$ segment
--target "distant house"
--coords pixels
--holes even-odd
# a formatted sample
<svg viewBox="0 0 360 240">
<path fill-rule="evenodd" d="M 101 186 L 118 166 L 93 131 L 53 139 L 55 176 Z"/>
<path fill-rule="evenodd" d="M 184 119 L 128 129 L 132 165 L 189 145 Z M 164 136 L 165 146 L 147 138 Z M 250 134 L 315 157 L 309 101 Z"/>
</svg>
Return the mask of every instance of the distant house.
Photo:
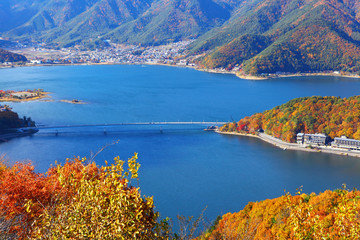
<svg viewBox="0 0 360 240">
<path fill-rule="evenodd" d="M 42 64 L 42 61 L 40 60 L 31 60 L 29 61 L 33 64 Z"/>
<path fill-rule="evenodd" d="M 176 63 L 178 64 L 176 65 L 185 66 L 188 64 L 187 60 L 183 59 L 182 58 L 179 62 L 180 63 Z"/>
<path fill-rule="evenodd" d="M 341 136 L 343 137 L 335 137 L 334 140 L 331 145 L 333 146 L 331 147 L 336 147 L 349 149 L 353 149 L 360 150 L 360 140 L 350 139 L 345 136 Z"/>
</svg>

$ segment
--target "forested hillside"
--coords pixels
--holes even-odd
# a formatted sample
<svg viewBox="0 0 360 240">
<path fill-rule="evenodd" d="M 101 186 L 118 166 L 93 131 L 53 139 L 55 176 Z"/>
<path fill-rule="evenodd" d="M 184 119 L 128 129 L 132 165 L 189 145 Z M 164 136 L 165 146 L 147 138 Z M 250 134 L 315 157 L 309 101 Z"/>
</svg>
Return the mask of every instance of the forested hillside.
<svg viewBox="0 0 360 240">
<path fill-rule="evenodd" d="M 360 191 L 356 190 L 351 191 L 343 189 L 332 191 L 328 191 L 318 194 L 313 193 L 309 194 L 301 194 L 300 191 L 294 196 L 287 194 L 281 197 L 274 199 L 269 199 L 258 202 L 251 202 L 246 205 L 244 209 L 237 213 L 229 213 L 225 214 L 215 227 L 198 239 L 214 240 L 219 239 L 257 239 L 261 240 L 284 239 L 358 239 L 360 232 L 360 219 L 358 213 L 360 209 Z"/>
<path fill-rule="evenodd" d="M 133 1 L 127 0 L 75 0 L 67 1 L 49 0 L 51 1 L 38 0 L 42 3 L 37 5 L 37 11 L 28 18 L 23 18 L 25 23 L 17 26 L 6 33 L 6 35 L 22 40 L 32 40 L 43 41 L 49 44 L 64 46 L 70 46 L 83 41 L 88 42 L 108 32 L 122 24 L 137 18 L 139 14 L 143 13 L 151 4 L 152 0 L 137 0 Z"/>
<path fill-rule="evenodd" d="M 27 60 L 28 59 L 24 56 L 19 54 L 14 53 L 1 49 L 0 50 L 0 63 L 7 62 L 26 62 Z"/>
<path fill-rule="evenodd" d="M 21 19 L 12 24 L 12 28 L 0 25 L 0 30 L 7 36 L 22 40 L 30 40 L 43 41 L 49 44 L 64 46 L 70 46 L 84 42 L 89 42 L 100 37 L 104 39 L 110 39 L 115 42 L 136 44 L 151 45 L 194 38 L 216 26 L 220 26 L 223 22 L 229 18 L 232 5 L 231 1 L 223 0 L 145 0 L 75 0 L 68 1 L 64 0 L 36 0 L 27 10 L 17 7 L 27 0 L 19 0 L 15 3 L 5 0 L 3 4 L 8 18 L 17 17 Z"/>
<path fill-rule="evenodd" d="M 19 26 L 25 23 L 35 15 L 38 13 L 39 9 L 47 3 L 47 1 L 41 0 L 34 0 L 30 1 L 22 0 L 2 0 L 0 3 L 0 32 L 4 32 L 10 30 Z"/>
<path fill-rule="evenodd" d="M 205 67 L 226 67 L 239 65 L 245 73 L 256 74 L 265 73 L 288 72 L 329 71 L 335 70 L 360 73 L 360 30 L 358 1 L 342 1 L 334 0 L 312 1 L 288 0 L 266 0 L 264 1 L 253 1 L 245 3 L 239 8 L 239 13 L 235 15 L 226 23 L 222 27 L 215 29 L 199 38 L 192 46 L 192 53 L 200 53 L 206 51 L 211 51 L 202 62 Z M 255 49 L 254 54 L 248 54 L 249 49 L 238 45 L 247 33 L 257 37 L 261 36 L 269 39 L 264 46 L 262 42 Z M 235 58 L 231 52 L 240 51 Z M 223 56 L 231 56 L 223 61 Z M 253 45 L 250 49 L 254 49 Z"/>
<path fill-rule="evenodd" d="M 147 11 L 137 19 L 121 26 L 115 29 L 105 36 L 119 42 L 150 44 L 160 44 L 168 42 L 179 41 L 185 38 L 189 39 L 196 38 L 205 32 L 217 26 L 219 26 L 230 17 L 230 11 L 231 7 L 227 4 L 225 5 L 212 0 L 163 0 L 159 1 L 155 1 Z"/>
<path fill-rule="evenodd" d="M 360 140 L 360 96 L 356 96 L 347 98 L 333 97 L 314 97 L 306 97 L 294 99 L 284 104 L 262 113 L 257 113 L 249 117 L 245 117 L 238 122 L 230 123 L 220 128 L 221 131 L 230 131 L 228 132 L 239 131 L 254 132 L 260 128 L 269 134 L 288 142 L 295 142 L 297 133 L 327 133 L 331 138 L 343 136 Z"/>
<path fill-rule="evenodd" d="M 21 119 L 22 118 L 19 118 L 18 114 L 10 110 L 5 110 L 7 111 L 0 111 L 0 134 L 7 133 L 11 131 L 11 129 L 16 128 L 27 127 L 31 127 L 35 126 L 35 122 L 30 119 L 32 118 L 27 118 L 25 117 Z M 3 108 L 3 106 L 0 107 Z"/>
</svg>

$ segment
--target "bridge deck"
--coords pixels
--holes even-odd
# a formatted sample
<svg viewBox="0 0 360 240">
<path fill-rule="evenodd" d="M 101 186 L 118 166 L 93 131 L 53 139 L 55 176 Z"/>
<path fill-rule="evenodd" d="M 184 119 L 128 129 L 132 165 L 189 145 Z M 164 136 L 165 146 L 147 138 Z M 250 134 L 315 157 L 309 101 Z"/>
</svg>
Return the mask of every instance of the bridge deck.
<svg viewBox="0 0 360 240">
<path fill-rule="evenodd" d="M 222 125 L 227 123 L 225 122 L 207 122 L 203 121 L 205 122 L 147 122 L 127 123 L 120 123 L 100 124 L 88 124 L 72 125 L 68 125 L 48 126 L 43 126 L 35 127 L 38 129 L 42 129 L 61 128 L 67 128 L 86 127 L 98 127 L 117 126 L 136 125 Z"/>
</svg>

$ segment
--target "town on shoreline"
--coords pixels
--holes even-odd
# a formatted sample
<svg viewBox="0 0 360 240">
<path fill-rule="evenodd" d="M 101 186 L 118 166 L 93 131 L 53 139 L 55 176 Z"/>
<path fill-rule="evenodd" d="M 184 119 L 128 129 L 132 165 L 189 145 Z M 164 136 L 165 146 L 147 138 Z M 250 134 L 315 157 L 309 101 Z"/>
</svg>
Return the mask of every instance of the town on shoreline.
<svg viewBox="0 0 360 240">
<path fill-rule="evenodd" d="M 161 65 L 193 68 L 197 70 L 215 73 L 233 74 L 242 79 L 255 80 L 264 80 L 272 78 L 302 76 L 336 76 L 356 78 L 360 78 L 360 75 L 352 74 L 347 74 L 337 71 L 322 71 L 302 73 L 279 72 L 271 74 L 250 75 L 240 72 L 240 65 L 230 69 L 221 68 L 211 69 L 200 67 L 196 60 L 202 55 L 187 55 L 186 50 L 189 45 L 195 40 L 187 40 L 158 46 L 149 46 L 145 47 L 134 45 L 129 45 L 109 43 L 109 47 L 101 49 L 89 50 L 82 49 L 79 47 L 73 47 L 57 49 L 48 48 L 44 43 L 34 43 L 29 45 L 18 43 L 7 50 L 26 56 L 29 61 L 24 63 L 16 63 L 8 62 L 0 63 L 0 68 L 7 68 L 27 66 L 46 66 L 69 65 L 104 65 L 127 64 Z"/>
</svg>

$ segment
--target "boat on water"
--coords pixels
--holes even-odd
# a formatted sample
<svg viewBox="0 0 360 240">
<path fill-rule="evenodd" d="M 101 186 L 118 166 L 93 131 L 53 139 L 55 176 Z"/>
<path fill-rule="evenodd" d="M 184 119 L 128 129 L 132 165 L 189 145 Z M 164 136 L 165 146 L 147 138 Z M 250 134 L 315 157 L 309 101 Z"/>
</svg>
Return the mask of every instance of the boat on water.
<svg viewBox="0 0 360 240">
<path fill-rule="evenodd" d="M 203 130 L 208 131 L 214 131 L 218 130 L 218 126 L 216 126 L 212 125 L 214 126 L 209 126 L 205 129 Z"/>
<path fill-rule="evenodd" d="M 16 133 L 24 135 L 30 135 L 38 132 L 39 130 L 39 129 L 35 127 L 30 127 L 32 128 L 21 128 L 17 129 Z"/>
</svg>

